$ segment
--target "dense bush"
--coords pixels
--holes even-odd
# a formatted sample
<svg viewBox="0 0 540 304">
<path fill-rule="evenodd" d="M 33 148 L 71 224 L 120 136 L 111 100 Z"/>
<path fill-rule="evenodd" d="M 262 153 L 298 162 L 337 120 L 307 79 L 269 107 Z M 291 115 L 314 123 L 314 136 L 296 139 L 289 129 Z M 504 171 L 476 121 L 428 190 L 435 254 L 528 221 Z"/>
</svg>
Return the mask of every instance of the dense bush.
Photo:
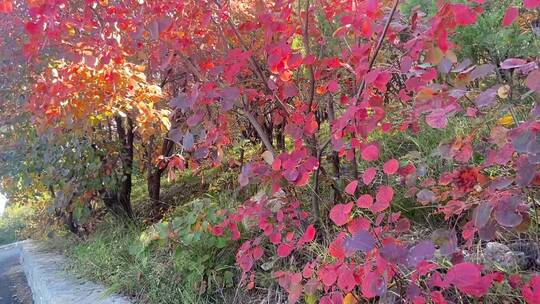
<svg viewBox="0 0 540 304">
<path fill-rule="evenodd" d="M 362 302 L 459 303 L 523 301 L 536 304 L 540 289 L 537 240 L 540 152 L 539 0 L 493 1 L 343 0 L 149 1 L 20 1 L 0 1 L 4 47 L 20 65 L 2 63 L 2 70 L 23 75 L 22 82 L 3 76 L 11 112 L 2 113 L 0 140 L 8 147 L 1 155 L 2 182 L 12 199 L 34 192 L 48 193 L 51 199 L 46 218 L 60 220 L 82 241 L 74 250 L 75 259 L 88 266 L 88 274 L 150 302 L 174 302 L 171 297 L 188 290 L 193 301 L 240 302 L 240 294 L 251 295 L 251 302 L 279 302 L 284 293 L 289 303 L 357 303 Z M 175 292 L 162 295 L 160 285 Z M 140 182 L 148 194 L 141 199 Z M 106 224 L 94 225 L 106 217 Z"/>
<path fill-rule="evenodd" d="M 29 218 L 32 214 L 33 210 L 30 206 L 22 205 L 10 205 L 5 209 L 4 213 L 0 218 L 0 245 L 11 243 L 21 239 L 19 237 L 23 231 L 26 227 Z"/>
</svg>

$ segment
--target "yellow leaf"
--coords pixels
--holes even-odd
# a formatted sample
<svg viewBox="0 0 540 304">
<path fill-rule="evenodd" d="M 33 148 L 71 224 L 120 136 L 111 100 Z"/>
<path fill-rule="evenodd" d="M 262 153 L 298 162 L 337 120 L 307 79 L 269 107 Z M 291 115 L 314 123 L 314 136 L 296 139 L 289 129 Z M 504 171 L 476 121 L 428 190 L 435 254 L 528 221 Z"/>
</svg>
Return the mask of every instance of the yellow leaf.
<svg viewBox="0 0 540 304">
<path fill-rule="evenodd" d="M 436 94 L 436 93 L 433 89 L 425 87 L 421 89 L 416 96 L 416 99 L 421 101 L 426 100 L 433 98 Z"/>
<path fill-rule="evenodd" d="M 76 30 L 75 30 L 74 26 L 70 25 L 72 24 L 67 24 L 66 27 L 67 27 L 67 31 L 70 36 L 74 36 L 76 34 Z"/>
<path fill-rule="evenodd" d="M 171 123 L 168 117 L 161 117 L 162 122 L 166 129 L 169 130 L 171 129 Z"/>
<path fill-rule="evenodd" d="M 358 301 L 355 296 L 351 293 L 349 293 L 344 297 L 343 302 L 343 304 L 357 304 L 358 302 Z"/>
<path fill-rule="evenodd" d="M 437 65 L 441 62 L 443 58 L 443 54 L 441 50 L 438 47 L 434 46 L 435 47 L 431 48 L 427 54 L 427 61 L 433 64 L 433 65 Z"/>
<path fill-rule="evenodd" d="M 304 300 L 306 304 L 315 304 L 317 300 L 317 297 L 313 294 L 305 294 L 304 296 Z"/>
<path fill-rule="evenodd" d="M 498 89 L 497 93 L 500 98 L 504 99 L 508 98 L 510 90 L 510 86 L 508 85 L 503 85 Z"/>
<path fill-rule="evenodd" d="M 498 124 L 505 126 L 511 125 L 513 122 L 513 118 L 511 114 L 508 114 L 502 117 L 498 120 Z"/>
<path fill-rule="evenodd" d="M 458 60 L 456 55 L 452 50 L 448 50 L 445 54 L 445 57 L 453 63 L 457 63 Z"/>
<path fill-rule="evenodd" d="M 135 65 L 134 68 L 134 70 L 140 72 L 144 72 L 146 68 L 146 66 L 142 65 Z"/>
</svg>

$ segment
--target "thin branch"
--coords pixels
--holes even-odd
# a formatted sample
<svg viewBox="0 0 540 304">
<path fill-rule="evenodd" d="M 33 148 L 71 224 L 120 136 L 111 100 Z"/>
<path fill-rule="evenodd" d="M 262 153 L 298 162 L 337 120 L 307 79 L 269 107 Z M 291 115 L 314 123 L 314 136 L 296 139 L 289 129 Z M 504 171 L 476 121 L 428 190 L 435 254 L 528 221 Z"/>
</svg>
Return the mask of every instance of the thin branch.
<svg viewBox="0 0 540 304">
<path fill-rule="evenodd" d="M 374 54 L 373 55 L 369 62 L 368 73 L 372 68 L 380 50 L 382 46 L 383 42 L 388 30 L 390 24 L 396 12 L 399 2 L 399 0 L 395 0 L 392 9 L 384 27 L 383 31 L 380 36 L 377 43 Z M 355 98 L 356 96 L 357 100 L 362 93 L 364 89 L 365 85 L 365 79 L 363 79 L 357 92 Z"/>
<path fill-rule="evenodd" d="M 241 114 L 247 118 L 256 131 L 264 145 L 267 150 L 271 152 L 274 157 L 276 153 L 274 149 L 270 140 L 265 132 L 262 127 L 256 119 L 254 115 L 248 111 L 240 110 L 239 109 L 240 114 Z"/>
<path fill-rule="evenodd" d="M 304 31 L 303 36 L 307 55 L 311 55 L 311 51 L 309 37 L 309 15 L 310 1 L 306 0 L 305 9 Z M 308 110 L 310 112 L 314 101 L 315 89 L 315 82 L 313 65 L 309 65 L 308 67 L 310 87 L 309 87 Z"/>
<path fill-rule="evenodd" d="M 274 98 L 275 98 L 279 105 L 288 117 L 291 113 L 289 108 L 270 88 L 262 70 L 253 56 L 252 54 L 249 59 L 250 63 L 254 67 L 255 73 L 265 87 L 267 91 L 272 92 Z M 230 18 L 228 17 L 227 22 L 229 26 L 237 38 L 243 51 L 247 52 L 249 49 L 247 45 L 243 40 L 238 30 Z M 216 5 L 221 9 L 222 7 L 218 0 L 215 0 Z"/>
</svg>

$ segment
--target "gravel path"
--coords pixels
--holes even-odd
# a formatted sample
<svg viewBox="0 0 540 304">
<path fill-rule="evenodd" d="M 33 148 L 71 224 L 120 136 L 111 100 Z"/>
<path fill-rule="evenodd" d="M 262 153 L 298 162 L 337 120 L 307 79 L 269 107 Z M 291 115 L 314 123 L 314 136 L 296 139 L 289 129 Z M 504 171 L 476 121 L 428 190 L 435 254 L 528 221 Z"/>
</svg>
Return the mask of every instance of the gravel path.
<svg viewBox="0 0 540 304">
<path fill-rule="evenodd" d="M 12 247 L 8 247 L 4 249 L 0 248 L 0 304 L 32 304 L 32 298 L 30 288 L 28 287 L 26 278 L 22 267 L 19 262 L 19 255 L 20 249 Z"/>
</svg>

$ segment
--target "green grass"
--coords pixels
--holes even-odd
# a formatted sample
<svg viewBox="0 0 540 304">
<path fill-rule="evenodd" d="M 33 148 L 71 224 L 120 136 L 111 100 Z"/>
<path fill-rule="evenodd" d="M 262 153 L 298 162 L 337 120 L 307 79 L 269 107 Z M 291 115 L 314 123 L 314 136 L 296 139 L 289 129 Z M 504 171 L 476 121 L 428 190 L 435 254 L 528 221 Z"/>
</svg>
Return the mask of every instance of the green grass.
<svg viewBox="0 0 540 304">
<path fill-rule="evenodd" d="M 87 240 L 77 244 L 69 252 L 73 260 L 71 267 L 72 272 L 88 279 L 106 284 L 109 292 L 119 292 L 133 297 L 138 303 L 178 303 L 178 299 L 182 299 L 182 303 L 207 303 L 204 298 L 193 289 L 183 284 L 182 273 L 177 272 L 174 263 L 173 253 L 166 249 L 157 247 L 153 250 L 136 256 L 130 254 L 129 248 L 138 238 L 141 231 L 137 228 L 115 223 L 111 218 L 105 223 Z"/>
<path fill-rule="evenodd" d="M 214 214 L 219 209 L 235 206 L 236 202 L 229 186 L 232 178 L 236 178 L 234 173 L 212 169 L 203 176 L 195 176 L 188 172 L 181 173 L 176 181 L 164 180 L 162 197 L 171 207 L 162 220 L 150 226 L 138 226 L 121 222 L 108 214 L 93 233 L 84 240 L 66 240 L 63 249 L 73 259 L 69 269 L 74 274 L 109 286 L 108 292 L 117 292 L 133 297 L 137 303 L 184 303 L 188 304 L 209 303 L 223 303 L 225 298 L 234 293 L 234 283 L 237 279 L 238 270 L 234 268 L 234 256 L 238 244 L 211 235 L 203 230 L 198 230 L 193 227 L 205 227 L 219 220 Z M 144 179 L 135 179 L 132 198 L 134 207 L 142 214 L 149 204 Z M 174 238 L 169 234 L 175 232 Z"/>
</svg>

